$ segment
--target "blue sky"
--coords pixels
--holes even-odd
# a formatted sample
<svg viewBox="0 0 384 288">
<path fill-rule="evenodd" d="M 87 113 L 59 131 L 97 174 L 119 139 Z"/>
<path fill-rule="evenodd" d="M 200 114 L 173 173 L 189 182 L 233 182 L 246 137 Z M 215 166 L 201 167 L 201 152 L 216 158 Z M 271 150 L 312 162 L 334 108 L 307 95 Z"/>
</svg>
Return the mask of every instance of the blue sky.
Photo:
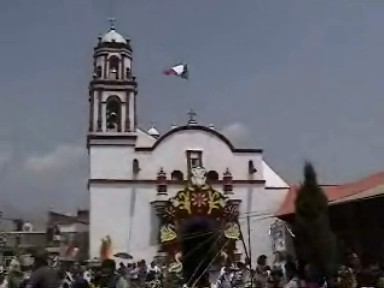
<svg viewBox="0 0 384 288">
<path fill-rule="evenodd" d="M 41 0 L 29 1 L 5 0 L 0 2 L 0 93 L 2 102 L 0 109 L 0 170 L 2 208 L 11 213 L 28 213 L 33 210 L 41 212 L 51 206 L 66 211 L 86 204 L 87 160 L 85 146 L 85 137 L 88 111 L 87 86 L 91 76 L 92 52 L 98 35 L 108 29 L 107 17 L 116 16 L 118 31 L 130 38 L 134 49 L 134 71 L 139 80 L 138 115 L 140 125 L 145 128 L 153 121 L 162 132 L 168 130 L 172 122 L 182 124 L 187 121 L 187 111 L 192 107 L 197 111 L 199 123 L 208 124 L 213 123 L 238 144 L 265 149 L 265 158 L 289 183 L 300 180 L 302 165 L 306 158 L 313 161 L 323 183 L 337 183 L 352 180 L 383 169 L 384 149 L 383 123 L 384 91 L 384 2 L 377 0 L 321 0 L 251 0 L 236 1 L 230 0 L 191 1 L 157 0 L 114 0 L 63 1 Z M 190 65 L 191 79 L 187 82 L 162 75 L 162 69 L 180 61 L 186 61 Z"/>
</svg>

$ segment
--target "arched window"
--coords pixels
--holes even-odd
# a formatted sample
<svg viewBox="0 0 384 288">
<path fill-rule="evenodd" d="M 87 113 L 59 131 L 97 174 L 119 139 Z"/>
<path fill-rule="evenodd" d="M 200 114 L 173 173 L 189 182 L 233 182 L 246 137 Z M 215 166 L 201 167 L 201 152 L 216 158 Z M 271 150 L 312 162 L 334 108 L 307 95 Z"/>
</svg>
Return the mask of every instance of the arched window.
<svg viewBox="0 0 384 288">
<path fill-rule="evenodd" d="M 111 131 L 120 132 L 121 130 L 121 104 L 120 99 L 116 96 L 111 96 L 107 99 L 106 108 L 106 129 L 107 131 Z"/>
<path fill-rule="evenodd" d="M 133 168 L 133 173 L 135 174 L 139 173 L 140 169 L 141 170 L 139 165 L 139 161 L 136 159 L 133 160 L 133 165 L 132 170 Z"/>
<path fill-rule="evenodd" d="M 120 59 L 116 56 L 111 56 L 109 59 L 109 77 L 116 80 L 119 79 L 119 65 Z"/>
<path fill-rule="evenodd" d="M 96 78 L 101 78 L 102 76 L 102 67 L 101 66 L 97 66 L 96 69 L 95 74 Z"/>
<path fill-rule="evenodd" d="M 212 170 L 211 169 L 208 173 L 207 171 L 206 178 L 207 176 L 207 180 L 212 181 L 218 181 L 219 179 L 219 175 L 216 171 Z"/>
<path fill-rule="evenodd" d="M 171 180 L 178 181 L 182 181 L 184 180 L 184 176 L 182 172 L 179 170 L 174 170 L 171 174 Z"/>
</svg>

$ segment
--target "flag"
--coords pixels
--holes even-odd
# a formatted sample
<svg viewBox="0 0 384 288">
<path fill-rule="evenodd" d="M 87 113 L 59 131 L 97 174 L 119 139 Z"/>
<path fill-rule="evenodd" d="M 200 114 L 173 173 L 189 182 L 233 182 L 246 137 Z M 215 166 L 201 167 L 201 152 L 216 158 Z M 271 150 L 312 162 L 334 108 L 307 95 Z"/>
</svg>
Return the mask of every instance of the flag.
<svg viewBox="0 0 384 288">
<path fill-rule="evenodd" d="M 179 65 L 172 66 L 172 67 L 162 72 L 166 75 L 174 75 L 184 79 L 188 79 L 189 75 L 188 74 L 188 66 L 185 64 L 177 64 Z"/>
</svg>

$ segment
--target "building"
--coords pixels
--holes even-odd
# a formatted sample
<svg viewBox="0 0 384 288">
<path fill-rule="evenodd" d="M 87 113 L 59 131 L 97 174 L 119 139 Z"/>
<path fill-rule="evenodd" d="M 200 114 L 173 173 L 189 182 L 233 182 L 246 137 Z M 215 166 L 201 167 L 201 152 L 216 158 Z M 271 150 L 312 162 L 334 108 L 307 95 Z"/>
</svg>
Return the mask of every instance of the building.
<svg viewBox="0 0 384 288">
<path fill-rule="evenodd" d="M 78 210 L 75 215 L 70 215 L 59 213 L 52 211 L 48 212 L 47 230 L 46 237 L 46 245 L 49 249 L 50 252 L 57 254 L 60 260 L 75 260 L 86 259 L 88 258 L 89 242 L 89 212 L 85 210 Z"/>
<path fill-rule="evenodd" d="M 86 259 L 88 255 L 89 233 L 89 215 L 88 211 L 83 210 L 79 210 L 76 215 L 68 215 L 51 211 L 48 212 L 46 223 L 37 227 L 30 222 L 19 219 L 7 219 L 12 225 L 7 229 L 3 229 L 0 233 L 0 257 L 11 258 L 17 254 L 27 254 L 38 248 L 44 247 L 53 254 L 57 255 L 60 259 L 65 260 Z"/>
<path fill-rule="evenodd" d="M 128 252 L 138 259 L 150 259 L 156 255 L 164 257 L 177 269 L 183 255 L 198 242 L 207 242 L 200 254 L 207 254 L 210 247 L 223 257 L 245 257 L 242 241 L 238 241 L 241 233 L 247 233 L 247 215 L 250 223 L 251 249 L 254 261 L 259 254 L 272 255 L 272 247 L 269 231 L 271 225 L 276 220 L 273 216 L 288 192 L 288 185 L 264 162 L 262 149 L 247 149 L 236 147 L 223 135 L 212 127 L 198 123 L 195 113 L 191 111 L 184 125 L 174 126 L 161 136 L 154 126 L 147 131 L 140 129 L 138 123 L 137 106 L 141 99 L 132 66 L 133 55 L 130 42 L 112 27 L 107 33 L 100 37 L 93 54 L 94 74 L 89 86 L 90 117 L 87 144 L 89 152 L 90 232 L 90 257 L 100 257 L 100 248 L 111 242 L 108 253 Z M 211 239 L 202 236 L 211 233 Z M 217 251 L 224 244 L 226 249 Z M 194 238 L 193 243 L 187 240 Z"/>
<path fill-rule="evenodd" d="M 345 249 L 350 249 L 358 254 L 364 262 L 368 264 L 377 261 L 382 262 L 384 250 L 384 224 L 381 218 L 381 210 L 384 204 L 384 170 L 361 179 L 351 182 L 338 185 L 322 185 L 323 190 L 327 197 L 329 202 L 329 213 L 331 226 L 337 237 L 341 242 Z M 299 186 L 291 186 L 287 195 L 276 215 L 280 218 L 288 223 L 294 223 L 295 203 Z"/>
</svg>

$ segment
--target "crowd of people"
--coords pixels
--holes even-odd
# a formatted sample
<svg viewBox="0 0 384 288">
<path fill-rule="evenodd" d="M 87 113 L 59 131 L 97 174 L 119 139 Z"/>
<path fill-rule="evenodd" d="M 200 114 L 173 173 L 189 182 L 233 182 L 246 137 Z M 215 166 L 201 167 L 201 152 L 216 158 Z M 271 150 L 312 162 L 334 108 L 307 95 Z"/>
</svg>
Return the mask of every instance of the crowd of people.
<svg viewBox="0 0 384 288">
<path fill-rule="evenodd" d="M 165 268 L 153 261 L 149 265 L 143 260 L 137 262 L 117 263 L 111 259 L 104 260 L 99 267 L 91 267 L 74 263 L 68 265 L 56 267 L 51 267 L 47 253 L 37 253 L 33 256 L 34 260 L 33 265 L 27 265 L 21 261 L 14 260 L 8 269 L 1 269 L 0 288 L 157 288 L 190 287 L 192 283 L 185 283 L 182 274 L 171 273 Z M 340 266 L 337 273 L 329 279 L 324 279 L 323 283 L 316 283 L 309 278 L 309 267 L 305 267 L 304 271 L 300 271 L 294 259 L 281 253 L 277 253 L 274 260 L 271 264 L 265 255 L 258 256 L 256 267 L 251 267 L 248 260 L 234 264 L 227 262 L 218 269 L 207 269 L 207 277 L 208 281 L 204 287 L 219 288 L 318 288 L 326 287 L 341 288 L 376 287 L 380 288 L 384 287 L 384 271 L 377 262 L 363 268 L 357 255 L 351 252 L 345 266 Z"/>
<path fill-rule="evenodd" d="M 357 254 L 349 252 L 346 258 L 346 264 L 340 265 L 334 274 L 326 279 L 319 280 L 319 279 L 314 280 L 310 265 L 305 265 L 302 268 L 293 257 L 286 256 L 282 253 L 275 253 L 276 257 L 271 265 L 268 265 L 268 258 L 264 255 L 259 256 L 257 260 L 257 264 L 250 274 L 253 275 L 253 286 L 257 288 L 345 288 L 358 288 L 362 287 L 369 288 L 384 288 L 384 267 L 374 261 L 367 265 L 363 266 Z"/>
</svg>

